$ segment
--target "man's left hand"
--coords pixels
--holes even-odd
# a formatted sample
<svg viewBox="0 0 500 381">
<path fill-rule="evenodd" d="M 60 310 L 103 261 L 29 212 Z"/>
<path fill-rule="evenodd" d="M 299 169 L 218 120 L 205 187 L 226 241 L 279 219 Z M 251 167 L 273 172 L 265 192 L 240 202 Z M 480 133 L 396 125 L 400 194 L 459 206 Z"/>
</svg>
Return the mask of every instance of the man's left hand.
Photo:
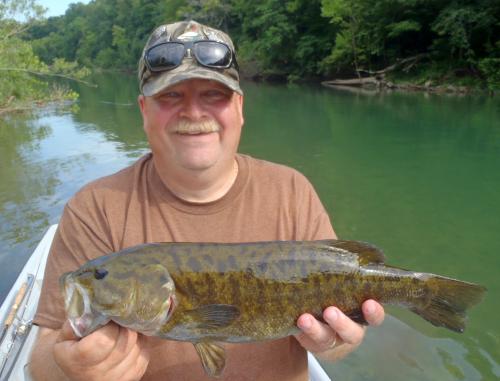
<svg viewBox="0 0 500 381">
<path fill-rule="evenodd" d="M 343 357 L 360 345 L 364 337 L 365 331 L 365 327 L 353 321 L 344 314 L 337 308 L 332 306 L 327 308 L 323 312 L 323 318 L 325 323 L 318 321 L 311 315 L 306 313 L 301 315 L 297 321 L 297 326 L 302 332 L 295 337 L 304 348 L 325 360 L 334 361 Z M 378 326 L 384 321 L 384 309 L 380 304 L 373 300 L 367 300 L 362 304 L 362 309 L 365 320 L 372 326 Z"/>
</svg>

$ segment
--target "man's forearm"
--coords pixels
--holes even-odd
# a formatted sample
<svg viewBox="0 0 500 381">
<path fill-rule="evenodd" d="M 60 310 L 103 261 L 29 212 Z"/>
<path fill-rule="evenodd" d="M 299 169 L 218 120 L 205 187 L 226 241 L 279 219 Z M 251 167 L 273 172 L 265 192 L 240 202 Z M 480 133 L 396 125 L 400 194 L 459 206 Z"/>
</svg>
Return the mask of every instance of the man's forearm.
<svg viewBox="0 0 500 381">
<path fill-rule="evenodd" d="M 64 374 L 54 360 L 53 351 L 54 345 L 60 331 L 44 328 L 41 327 L 34 347 L 32 352 L 29 364 L 29 371 L 34 381 L 67 381 L 69 380 Z"/>
</svg>

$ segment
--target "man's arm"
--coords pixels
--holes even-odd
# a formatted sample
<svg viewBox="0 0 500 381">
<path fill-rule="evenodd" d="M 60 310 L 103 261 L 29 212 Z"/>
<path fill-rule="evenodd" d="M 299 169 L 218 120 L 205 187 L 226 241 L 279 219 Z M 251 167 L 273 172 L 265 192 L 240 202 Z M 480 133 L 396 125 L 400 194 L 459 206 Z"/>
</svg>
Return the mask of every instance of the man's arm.
<svg viewBox="0 0 500 381">
<path fill-rule="evenodd" d="M 76 338 L 71 327 L 67 321 L 59 331 L 41 327 L 30 361 L 30 373 L 35 381 L 91 381 L 95 380 L 118 381 L 133 381 L 140 380 L 145 373 L 149 360 L 149 354 L 145 347 L 145 337 L 129 329 L 110 323 L 82 339 Z"/>
<path fill-rule="evenodd" d="M 323 318 L 326 323 L 322 323 L 309 314 L 304 314 L 299 317 L 297 325 L 303 331 L 295 337 L 305 349 L 313 353 L 323 360 L 330 361 L 336 361 L 343 358 L 357 348 L 363 340 L 366 328 L 356 323 L 350 319 L 338 309 L 335 307 L 327 307 L 323 313 Z M 372 300 L 369 300 L 363 303 L 362 308 L 365 319 L 371 326 L 378 326 L 384 321 L 384 309 L 380 304 Z"/>
</svg>

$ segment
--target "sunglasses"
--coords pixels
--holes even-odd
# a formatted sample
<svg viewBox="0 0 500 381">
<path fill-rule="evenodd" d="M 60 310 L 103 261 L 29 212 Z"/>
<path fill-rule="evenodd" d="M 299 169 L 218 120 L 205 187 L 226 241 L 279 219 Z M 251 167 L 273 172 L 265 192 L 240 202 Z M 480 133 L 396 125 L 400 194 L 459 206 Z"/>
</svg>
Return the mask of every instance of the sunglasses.
<svg viewBox="0 0 500 381">
<path fill-rule="evenodd" d="M 229 46 L 221 42 L 210 40 L 203 40 L 191 42 L 168 42 L 157 44 L 150 48 L 145 52 L 144 59 L 148 69 L 152 72 L 159 72 L 171 70 L 179 66 L 186 56 L 190 58 L 194 57 L 201 66 L 217 69 L 226 69 L 234 65 L 237 71 L 238 67 L 234 53 Z"/>
</svg>

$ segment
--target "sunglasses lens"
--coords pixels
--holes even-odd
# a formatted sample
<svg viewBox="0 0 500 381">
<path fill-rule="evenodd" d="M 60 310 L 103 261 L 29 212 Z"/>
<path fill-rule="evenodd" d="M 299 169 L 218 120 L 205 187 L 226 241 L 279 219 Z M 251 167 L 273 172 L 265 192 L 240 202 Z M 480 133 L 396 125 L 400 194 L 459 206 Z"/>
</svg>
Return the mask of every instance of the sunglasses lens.
<svg viewBox="0 0 500 381">
<path fill-rule="evenodd" d="M 148 63 L 151 71 L 159 71 L 172 69 L 178 66 L 182 61 L 184 57 L 185 51 L 184 45 L 179 43 L 165 43 L 153 47 L 147 52 L 146 57 Z"/>
<path fill-rule="evenodd" d="M 212 41 L 205 41 L 194 44 L 193 51 L 199 63 L 205 66 L 220 68 L 225 68 L 230 66 L 231 60 L 231 52 L 229 48 L 224 44 Z"/>
</svg>

